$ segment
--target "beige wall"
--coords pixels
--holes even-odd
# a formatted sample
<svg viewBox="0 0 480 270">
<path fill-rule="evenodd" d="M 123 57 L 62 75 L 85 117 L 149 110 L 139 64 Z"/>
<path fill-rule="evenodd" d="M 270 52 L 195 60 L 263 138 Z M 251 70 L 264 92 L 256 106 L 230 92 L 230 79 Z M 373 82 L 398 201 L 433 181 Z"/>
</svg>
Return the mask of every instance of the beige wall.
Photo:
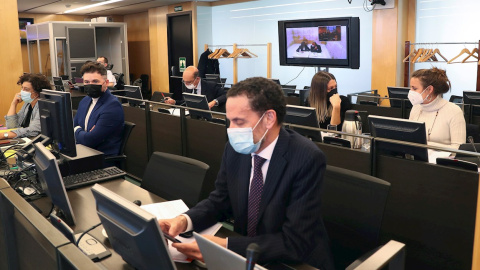
<svg viewBox="0 0 480 270">
<path fill-rule="evenodd" d="M 2 74 L 0 81 L 0 123 L 5 125 L 4 114 L 5 116 L 15 93 L 19 92 L 20 88 L 16 83 L 19 77 L 22 73 L 22 61 L 21 48 L 19 38 L 20 35 L 19 30 L 18 21 L 17 0 L 2 0 L 0 3 L 0 21 L 2 42 L 0 42 L 0 59 L 2 59 L 2 63 L 0 66 L 0 74 Z"/>
<path fill-rule="evenodd" d="M 134 76 L 130 78 L 131 84 L 135 79 L 139 78 L 141 74 L 148 74 L 150 79 L 152 78 L 151 73 L 151 57 L 150 50 L 149 21 L 148 12 L 141 13 L 124 15 L 124 21 L 127 25 L 128 50 L 129 60 L 129 67 L 130 73 Z"/>
</svg>

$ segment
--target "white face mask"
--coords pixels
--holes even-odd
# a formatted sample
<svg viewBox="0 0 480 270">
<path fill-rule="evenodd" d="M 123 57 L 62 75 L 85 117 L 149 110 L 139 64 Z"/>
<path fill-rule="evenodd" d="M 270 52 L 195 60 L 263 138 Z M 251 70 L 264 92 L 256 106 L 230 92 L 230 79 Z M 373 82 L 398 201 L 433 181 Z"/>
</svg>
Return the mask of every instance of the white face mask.
<svg viewBox="0 0 480 270">
<path fill-rule="evenodd" d="M 430 95 L 430 94 L 425 97 L 425 100 L 422 96 L 422 94 L 426 91 L 426 87 L 422 92 L 423 93 L 419 93 L 412 90 L 410 90 L 408 94 L 408 98 L 412 104 L 413 105 L 422 104 Z"/>
<path fill-rule="evenodd" d="M 194 83 L 196 80 L 196 78 L 195 78 L 192 84 L 188 84 L 188 86 L 185 82 L 184 84 L 186 88 L 192 90 L 196 88 L 196 87 Z"/>
</svg>

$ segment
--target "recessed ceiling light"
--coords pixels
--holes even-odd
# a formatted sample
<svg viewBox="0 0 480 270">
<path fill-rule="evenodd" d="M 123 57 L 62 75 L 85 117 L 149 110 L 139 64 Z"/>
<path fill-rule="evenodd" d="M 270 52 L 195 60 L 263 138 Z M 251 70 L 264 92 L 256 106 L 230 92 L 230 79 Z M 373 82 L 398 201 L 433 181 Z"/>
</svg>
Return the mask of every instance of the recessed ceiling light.
<svg viewBox="0 0 480 270">
<path fill-rule="evenodd" d="M 90 5 L 85 6 L 69 10 L 68 10 L 62 13 L 70 13 L 82 10 L 96 7 L 100 6 L 117 2 L 124 1 L 122 0 L 110 0 L 108 1 L 107 1 Z"/>
</svg>

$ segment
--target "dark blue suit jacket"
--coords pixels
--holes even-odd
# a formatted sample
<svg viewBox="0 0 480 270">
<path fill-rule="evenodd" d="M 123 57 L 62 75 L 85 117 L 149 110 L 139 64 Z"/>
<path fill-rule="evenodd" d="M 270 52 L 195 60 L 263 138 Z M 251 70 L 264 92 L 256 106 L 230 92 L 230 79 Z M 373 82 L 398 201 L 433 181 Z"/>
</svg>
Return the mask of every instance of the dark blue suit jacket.
<svg viewBox="0 0 480 270">
<path fill-rule="evenodd" d="M 289 261 L 300 261 L 322 269 L 333 269 L 333 264 L 328 245 L 328 237 L 323 222 L 321 210 L 321 195 L 323 178 L 326 166 L 326 162 L 324 154 L 314 143 L 293 131 L 282 128 L 269 165 L 261 200 L 257 230 L 257 236 L 253 237 L 240 236 L 228 238 L 228 248 L 241 255 L 245 256 L 247 246 L 253 242 L 258 243 L 262 251 L 259 262 L 264 262 L 280 260 Z M 242 235 L 247 235 L 248 202 L 249 184 L 251 169 L 251 156 L 237 153 L 228 142 L 224 153 L 221 167 L 216 182 L 216 189 L 208 197 L 186 213 L 191 218 L 195 231 L 200 231 L 217 222 L 233 216 L 235 231 Z"/>
<path fill-rule="evenodd" d="M 124 113 L 121 105 L 117 98 L 111 94 L 108 89 L 99 99 L 91 113 L 87 128 L 85 128 L 85 119 L 92 100 L 92 98 L 87 96 L 80 101 L 78 109 L 74 119 L 74 126 L 81 126 L 75 133 L 76 142 L 102 152 L 107 156 L 118 155 L 120 150 L 123 135 L 124 117 Z M 90 131 L 94 125 L 96 127 L 91 131 Z"/>
</svg>

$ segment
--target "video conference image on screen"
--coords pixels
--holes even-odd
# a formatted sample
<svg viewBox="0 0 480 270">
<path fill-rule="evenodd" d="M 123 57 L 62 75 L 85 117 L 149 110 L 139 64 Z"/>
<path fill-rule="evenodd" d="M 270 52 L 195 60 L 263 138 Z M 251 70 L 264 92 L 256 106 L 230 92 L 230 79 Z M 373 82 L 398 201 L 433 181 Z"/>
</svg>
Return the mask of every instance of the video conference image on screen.
<svg viewBox="0 0 480 270">
<path fill-rule="evenodd" d="M 335 25 L 331 26 L 306 27 L 296 28 L 286 28 L 286 36 L 287 58 L 306 58 L 329 59 L 347 59 L 347 26 Z"/>
</svg>

